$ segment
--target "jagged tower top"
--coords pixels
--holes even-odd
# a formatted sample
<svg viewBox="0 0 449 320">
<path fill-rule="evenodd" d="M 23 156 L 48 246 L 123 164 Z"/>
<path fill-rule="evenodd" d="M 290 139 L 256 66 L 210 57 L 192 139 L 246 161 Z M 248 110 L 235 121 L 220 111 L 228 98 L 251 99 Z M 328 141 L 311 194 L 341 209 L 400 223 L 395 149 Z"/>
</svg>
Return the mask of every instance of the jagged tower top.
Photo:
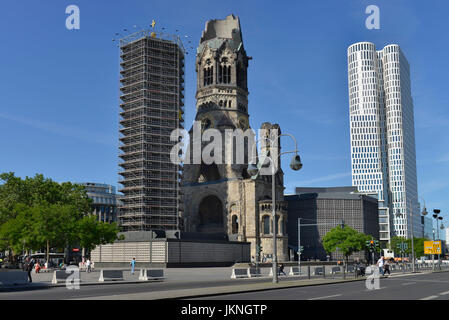
<svg viewBox="0 0 449 320">
<path fill-rule="evenodd" d="M 205 43 L 207 43 L 210 48 L 213 49 L 219 48 L 224 41 L 228 40 L 229 43 L 234 51 L 238 51 L 243 45 L 242 36 L 239 18 L 232 14 L 223 19 L 216 19 L 210 20 L 206 22 L 205 30 L 203 32 L 200 40 L 200 44 L 197 50 L 197 53 L 201 52 Z"/>
</svg>

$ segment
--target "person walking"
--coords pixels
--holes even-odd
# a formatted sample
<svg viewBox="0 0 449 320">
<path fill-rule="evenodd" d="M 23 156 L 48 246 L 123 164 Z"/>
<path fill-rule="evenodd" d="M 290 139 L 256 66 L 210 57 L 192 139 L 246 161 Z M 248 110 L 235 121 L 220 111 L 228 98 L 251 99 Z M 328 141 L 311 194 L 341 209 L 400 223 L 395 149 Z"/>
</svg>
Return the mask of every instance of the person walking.
<svg viewBox="0 0 449 320">
<path fill-rule="evenodd" d="M 25 265 L 25 269 L 27 272 L 28 276 L 28 280 L 31 284 L 32 283 L 32 279 L 31 275 L 34 265 L 34 259 L 30 259 L 30 257 L 27 257 Z"/>
<path fill-rule="evenodd" d="M 280 264 L 279 269 L 278 275 L 280 275 L 282 272 L 285 276 L 286 274 L 284 271 L 284 265 L 282 264 Z"/>
<path fill-rule="evenodd" d="M 131 268 L 131 272 L 132 276 L 134 273 L 135 265 L 136 261 L 134 256 L 132 260 L 130 263 Z"/>
<path fill-rule="evenodd" d="M 89 258 L 88 258 L 86 262 L 86 269 L 87 273 L 90 273 L 91 271 L 91 262 Z"/>
<path fill-rule="evenodd" d="M 37 261 L 35 265 L 35 272 L 36 274 L 39 273 L 39 272 L 41 268 L 39 261 Z"/>
<path fill-rule="evenodd" d="M 379 269 L 379 273 L 383 276 L 384 274 L 383 268 L 384 264 L 384 258 L 382 255 L 377 262 L 377 265 Z"/>
<path fill-rule="evenodd" d="M 390 261 L 391 260 L 387 259 L 384 264 L 384 276 L 387 272 L 388 274 L 389 277 L 391 273 L 390 272 Z"/>
</svg>

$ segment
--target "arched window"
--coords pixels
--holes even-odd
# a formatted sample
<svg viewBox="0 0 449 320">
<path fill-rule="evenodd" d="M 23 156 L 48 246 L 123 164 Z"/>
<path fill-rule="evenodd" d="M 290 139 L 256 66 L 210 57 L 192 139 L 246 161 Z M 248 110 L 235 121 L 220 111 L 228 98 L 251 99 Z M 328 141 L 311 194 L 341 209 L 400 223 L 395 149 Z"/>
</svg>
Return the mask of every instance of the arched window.
<svg viewBox="0 0 449 320">
<path fill-rule="evenodd" d="M 239 225 L 239 221 L 237 216 L 235 215 L 233 215 L 232 218 L 232 234 L 238 234 Z"/>
<path fill-rule="evenodd" d="M 231 83 L 231 66 L 223 65 L 219 65 L 218 68 L 218 83 L 223 83 L 227 84 Z"/>
<path fill-rule="evenodd" d="M 227 84 L 231 83 L 231 66 L 229 66 L 228 65 L 225 79 L 225 83 L 229 83 Z"/>
<path fill-rule="evenodd" d="M 263 234 L 270 234 L 270 217 L 266 215 L 263 218 Z"/>
<path fill-rule="evenodd" d="M 221 200 L 217 197 L 213 195 L 209 195 L 203 199 L 200 203 L 198 213 L 199 220 L 198 231 L 201 232 L 210 232 L 215 233 L 224 231 L 223 226 L 224 228 L 223 213 L 223 208 Z"/>
<path fill-rule="evenodd" d="M 222 65 L 219 65 L 218 68 L 218 83 L 222 83 L 223 81 L 223 69 Z"/>
<path fill-rule="evenodd" d="M 208 67 L 204 69 L 204 86 L 211 85 L 213 82 L 213 67 Z"/>
</svg>

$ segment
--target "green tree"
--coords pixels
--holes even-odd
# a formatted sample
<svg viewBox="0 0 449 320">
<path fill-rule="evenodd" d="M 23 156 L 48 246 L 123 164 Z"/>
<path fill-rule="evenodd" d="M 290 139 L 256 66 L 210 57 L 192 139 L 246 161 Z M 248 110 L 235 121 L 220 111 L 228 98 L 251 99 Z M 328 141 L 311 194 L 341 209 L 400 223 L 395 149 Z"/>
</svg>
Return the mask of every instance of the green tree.
<svg viewBox="0 0 449 320">
<path fill-rule="evenodd" d="M 345 264 L 348 265 L 348 260 L 350 255 L 356 252 L 364 250 L 366 247 L 366 241 L 371 239 L 371 237 L 357 231 L 349 226 L 345 226 L 342 228 L 339 226 L 330 230 L 323 238 L 323 246 L 326 252 L 329 253 L 335 252 L 338 248 L 343 254 L 345 258 Z"/>
<path fill-rule="evenodd" d="M 92 250 L 98 244 L 113 242 L 117 238 L 118 226 L 96 221 L 96 216 L 91 216 L 91 201 L 87 196 L 84 186 L 67 182 L 60 184 L 40 175 L 30 178 L 21 179 L 12 173 L 2 173 L 0 179 L 4 183 L 0 185 L 0 249 L 7 249 L 14 254 L 18 254 L 21 250 L 39 250 L 45 247 L 48 261 L 50 248 L 64 248 L 70 245 L 80 244 Z"/>
<path fill-rule="evenodd" d="M 404 253 L 408 255 L 412 253 L 412 248 L 411 239 L 408 239 L 404 237 L 398 237 L 396 236 L 390 239 L 390 249 L 394 251 L 396 253 L 401 254 L 400 249 L 398 249 L 398 245 L 402 242 L 406 243 L 407 244 L 407 248 Z M 420 258 L 418 257 L 424 256 L 424 241 L 429 241 L 429 239 L 425 238 L 414 238 L 414 242 L 413 242 L 415 254 L 415 258 Z"/>
<path fill-rule="evenodd" d="M 77 233 L 79 237 L 79 242 L 81 246 L 89 251 L 93 250 L 97 245 L 111 243 L 117 240 L 117 235 L 119 231 L 117 224 L 113 223 L 109 224 L 98 221 L 95 216 L 86 216 L 78 221 L 77 228 Z"/>
</svg>

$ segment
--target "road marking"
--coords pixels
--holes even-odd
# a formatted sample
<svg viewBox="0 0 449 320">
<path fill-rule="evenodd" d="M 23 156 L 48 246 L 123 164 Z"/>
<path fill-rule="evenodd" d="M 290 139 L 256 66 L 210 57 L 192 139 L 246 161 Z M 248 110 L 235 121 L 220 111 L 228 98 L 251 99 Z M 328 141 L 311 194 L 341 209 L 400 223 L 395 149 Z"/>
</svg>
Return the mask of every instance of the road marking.
<svg viewBox="0 0 449 320">
<path fill-rule="evenodd" d="M 335 297 L 341 296 L 343 294 L 335 294 L 337 295 L 333 295 L 321 297 L 311 298 L 307 300 L 314 300 L 323 299 Z"/>
<path fill-rule="evenodd" d="M 416 282 L 408 282 L 410 283 L 406 283 L 400 284 L 403 286 L 409 285 L 416 284 Z"/>
<path fill-rule="evenodd" d="M 366 291 L 371 292 L 383 289 L 386 289 L 386 287 L 378 287 L 380 288 L 369 289 L 363 290 Z"/>
<path fill-rule="evenodd" d="M 430 296 L 425 298 L 419 299 L 422 300 L 429 300 L 438 298 L 438 296 L 432 295 L 434 296 Z"/>
<path fill-rule="evenodd" d="M 438 294 L 440 295 L 448 295 L 449 293 L 449 291 L 444 292 Z"/>
</svg>

